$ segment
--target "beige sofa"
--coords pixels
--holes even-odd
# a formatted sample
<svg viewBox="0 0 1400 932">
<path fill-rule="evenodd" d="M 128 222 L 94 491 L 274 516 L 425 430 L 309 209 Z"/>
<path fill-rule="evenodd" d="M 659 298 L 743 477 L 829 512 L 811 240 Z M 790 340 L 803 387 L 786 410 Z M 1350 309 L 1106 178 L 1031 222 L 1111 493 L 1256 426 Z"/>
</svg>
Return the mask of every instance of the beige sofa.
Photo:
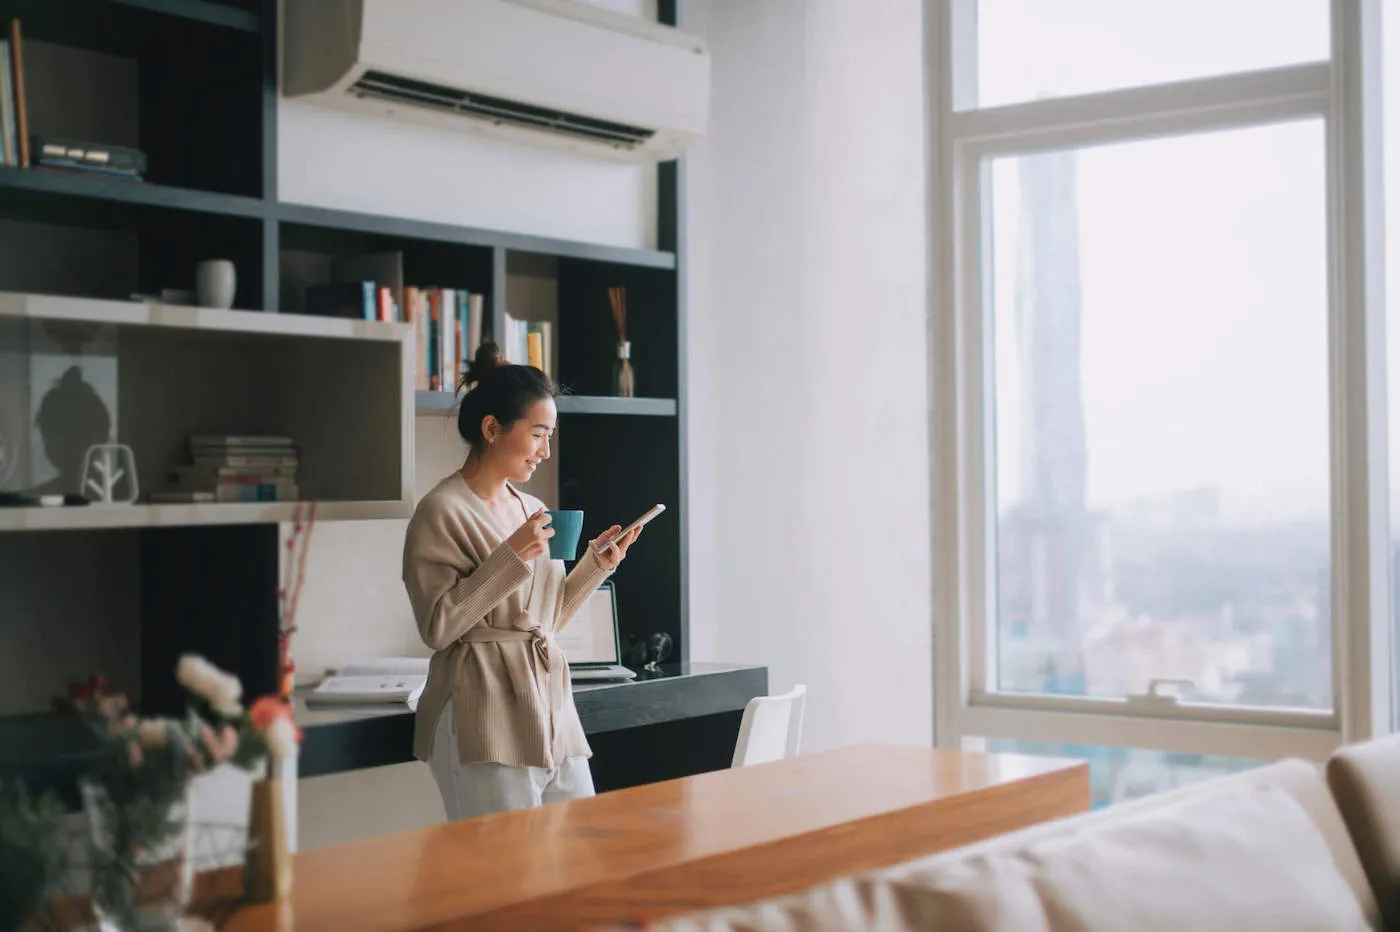
<svg viewBox="0 0 1400 932">
<path fill-rule="evenodd" d="M 1323 767 L 1295 760 L 1045 824 L 890 869 L 844 878 L 791 896 L 656 922 L 655 932 L 829 932 L 833 930 L 972 932 L 1141 932 L 1197 930 L 1232 932 L 1341 932 L 1400 928 L 1400 737 L 1344 748 Z"/>
</svg>

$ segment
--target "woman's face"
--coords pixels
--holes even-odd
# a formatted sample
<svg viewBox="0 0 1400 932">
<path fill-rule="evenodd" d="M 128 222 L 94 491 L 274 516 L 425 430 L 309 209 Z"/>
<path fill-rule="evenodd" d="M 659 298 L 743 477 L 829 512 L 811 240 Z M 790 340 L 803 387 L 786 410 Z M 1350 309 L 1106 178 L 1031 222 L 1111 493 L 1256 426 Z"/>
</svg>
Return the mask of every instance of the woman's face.
<svg viewBox="0 0 1400 932">
<path fill-rule="evenodd" d="M 545 398 L 532 403 L 527 409 L 525 415 L 503 430 L 494 419 L 488 419 L 486 426 L 488 440 L 494 435 L 494 442 L 489 442 L 482 460 L 514 482 L 526 482 L 532 477 L 539 464 L 552 456 L 550 444 L 557 423 L 557 409 L 553 399 Z"/>
</svg>

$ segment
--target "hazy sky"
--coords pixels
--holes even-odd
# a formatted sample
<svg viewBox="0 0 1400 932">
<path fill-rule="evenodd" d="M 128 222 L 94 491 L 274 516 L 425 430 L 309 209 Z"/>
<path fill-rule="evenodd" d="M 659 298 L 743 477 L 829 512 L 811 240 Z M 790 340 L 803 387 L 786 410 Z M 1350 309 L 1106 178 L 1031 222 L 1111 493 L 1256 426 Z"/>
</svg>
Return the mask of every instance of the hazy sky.
<svg viewBox="0 0 1400 932">
<path fill-rule="evenodd" d="M 1322 60 L 1329 55 L 1329 16 L 1327 0 L 978 0 L 978 48 L 979 99 L 983 107 L 1033 99 L 1043 94 L 1074 94 Z"/>
<path fill-rule="evenodd" d="M 1327 514 L 1326 256 L 1323 127 L 1318 120 L 1087 149 L 1078 160 L 1083 306 L 1082 374 L 1089 454 L 1088 495 L 1094 505 L 1206 486 L 1220 487 L 1233 511 L 1255 520 Z M 1111 0 L 980 0 L 979 88 L 984 105 L 1315 60 L 1328 54 L 1326 0 L 1175 0 L 1171 3 Z M 1001 499 L 1013 501 L 1018 485 L 1018 389 L 1013 304 L 1020 201 L 1016 158 L 996 162 L 992 185 Z"/>
</svg>

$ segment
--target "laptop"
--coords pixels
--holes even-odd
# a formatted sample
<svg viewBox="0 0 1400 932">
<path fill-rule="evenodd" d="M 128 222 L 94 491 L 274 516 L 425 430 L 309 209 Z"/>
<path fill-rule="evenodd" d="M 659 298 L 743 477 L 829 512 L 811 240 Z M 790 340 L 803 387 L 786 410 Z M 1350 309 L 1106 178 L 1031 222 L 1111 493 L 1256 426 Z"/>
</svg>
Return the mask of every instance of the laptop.
<svg viewBox="0 0 1400 932">
<path fill-rule="evenodd" d="M 620 663 L 620 645 L 614 584 L 608 580 L 588 598 L 575 617 L 554 640 L 567 657 L 572 681 L 581 682 L 633 679 L 637 674 Z"/>
</svg>

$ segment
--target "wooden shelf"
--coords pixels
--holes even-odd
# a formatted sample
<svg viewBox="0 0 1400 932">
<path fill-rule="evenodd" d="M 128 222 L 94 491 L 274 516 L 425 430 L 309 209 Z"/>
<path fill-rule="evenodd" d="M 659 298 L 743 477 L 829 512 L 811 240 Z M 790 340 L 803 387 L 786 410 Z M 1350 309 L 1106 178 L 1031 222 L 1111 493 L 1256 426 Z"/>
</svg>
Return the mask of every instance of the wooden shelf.
<svg viewBox="0 0 1400 932">
<path fill-rule="evenodd" d="M 126 528 L 177 527 L 240 524 L 265 524 L 291 521 L 295 518 L 296 502 L 269 502 L 265 503 L 147 504 L 98 506 L 0 508 L 0 531 L 89 530 Z M 413 503 L 397 501 L 327 501 L 317 503 L 316 521 L 345 521 L 411 517 Z"/>
<path fill-rule="evenodd" d="M 276 216 L 283 223 L 388 237 L 433 241 L 484 247 L 497 247 L 517 251 L 643 267 L 675 269 L 675 253 L 655 250 L 635 249 L 541 237 L 427 221 L 391 217 L 279 202 L 275 207 Z"/>
<path fill-rule="evenodd" d="M 199 190 L 174 187 L 99 175 L 54 172 L 31 168 L 0 167 L 0 192 L 30 193 L 43 196 L 155 207 L 232 217 L 261 218 L 267 213 L 265 203 L 259 199 Z"/>
<path fill-rule="evenodd" d="M 579 414 L 674 417 L 678 411 L 675 399 L 641 398 L 622 398 L 612 397 L 563 395 L 556 398 L 557 408 L 560 414 Z M 414 402 L 418 414 L 430 414 L 450 410 L 456 406 L 456 396 L 448 392 L 418 391 Z"/>
<path fill-rule="evenodd" d="M 404 342 L 412 335 L 407 324 L 290 314 L 276 314 L 254 311 L 230 310 L 149 302 L 121 301 L 8 292 L 0 292 L 0 318 L 53 320 L 121 326 L 156 327 L 219 333 L 393 342 Z"/>
</svg>

